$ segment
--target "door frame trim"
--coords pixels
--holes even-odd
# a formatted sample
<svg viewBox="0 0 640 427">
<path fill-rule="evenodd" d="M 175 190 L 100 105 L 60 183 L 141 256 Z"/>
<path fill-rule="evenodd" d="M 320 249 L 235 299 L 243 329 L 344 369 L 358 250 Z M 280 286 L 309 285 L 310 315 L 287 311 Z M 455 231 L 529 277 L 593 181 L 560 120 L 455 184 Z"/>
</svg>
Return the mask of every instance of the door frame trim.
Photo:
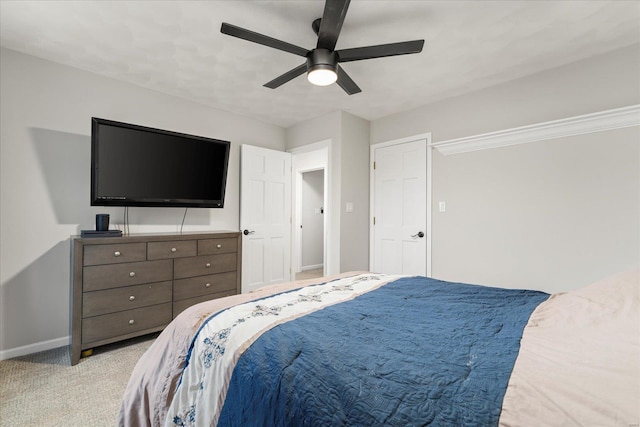
<svg viewBox="0 0 640 427">
<path fill-rule="evenodd" d="M 426 258 L 426 268 L 427 276 L 431 277 L 432 273 L 432 151 L 431 132 L 421 134 L 374 144 L 370 145 L 370 228 L 369 235 L 370 239 L 369 250 L 369 265 L 373 269 L 375 250 L 373 217 L 375 210 L 375 182 L 374 173 L 375 151 L 376 149 L 412 142 L 419 140 L 425 140 L 426 146 L 426 205 L 426 250 L 427 254 Z"/>
<path fill-rule="evenodd" d="M 286 151 L 292 155 L 292 211 L 293 217 L 291 226 L 292 246 L 291 256 L 292 276 L 295 276 L 296 270 L 299 263 L 298 257 L 299 257 L 300 244 L 296 227 L 299 222 L 297 207 L 299 202 L 297 199 L 297 186 L 296 173 L 298 168 L 296 155 L 308 153 L 326 149 L 326 153 L 327 157 L 324 166 L 324 183 L 325 187 L 324 192 L 324 241 L 323 256 L 324 268 L 323 266 L 324 275 L 336 274 L 334 271 L 335 267 L 332 262 L 333 254 L 335 250 L 333 241 L 331 237 L 331 232 L 333 225 L 332 204 L 331 206 L 332 195 L 331 190 L 332 180 L 331 176 L 332 170 L 332 147 L 333 143 L 331 139 L 320 140 L 320 141 L 288 149 Z"/>
</svg>

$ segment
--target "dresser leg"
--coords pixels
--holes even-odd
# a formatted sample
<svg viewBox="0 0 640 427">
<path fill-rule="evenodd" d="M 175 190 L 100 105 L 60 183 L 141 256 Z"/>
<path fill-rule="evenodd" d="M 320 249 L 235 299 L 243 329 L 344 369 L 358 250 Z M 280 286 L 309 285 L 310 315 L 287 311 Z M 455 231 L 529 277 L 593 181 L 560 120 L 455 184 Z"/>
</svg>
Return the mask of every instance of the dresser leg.
<svg viewBox="0 0 640 427">
<path fill-rule="evenodd" d="M 93 349 L 88 349 L 81 352 L 81 357 L 90 357 L 93 353 Z"/>
</svg>

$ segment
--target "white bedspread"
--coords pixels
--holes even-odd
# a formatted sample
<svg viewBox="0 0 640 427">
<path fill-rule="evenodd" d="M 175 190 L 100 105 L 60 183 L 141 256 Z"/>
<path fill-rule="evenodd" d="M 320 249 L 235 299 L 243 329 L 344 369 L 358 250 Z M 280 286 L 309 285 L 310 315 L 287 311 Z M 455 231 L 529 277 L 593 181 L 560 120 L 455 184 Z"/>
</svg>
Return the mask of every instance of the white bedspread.
<svg viewBox="0 0 640 427">
<path fill-rule="evenodd" d="M 617 426 L 632 427 L 640 424 L 640 271 L 635 269 L 578 290 L 554 295 L 534 311 L 524 332 L 519 353 L 505 396 L 500 421 L 501 426 Z"/>
</svg>

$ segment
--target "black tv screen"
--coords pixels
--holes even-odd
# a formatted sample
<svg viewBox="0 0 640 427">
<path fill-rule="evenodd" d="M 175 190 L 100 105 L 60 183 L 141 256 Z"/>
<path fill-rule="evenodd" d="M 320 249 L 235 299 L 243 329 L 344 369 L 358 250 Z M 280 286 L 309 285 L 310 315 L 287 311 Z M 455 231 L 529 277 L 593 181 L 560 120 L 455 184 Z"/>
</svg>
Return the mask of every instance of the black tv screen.
<svg viewBox="0 0 640 427">
<path fill-rule="evenodd" d="M 91 176 L 91 206 L 201 207 L 222 208 L 224 204 L 230 142 L 102 119 L 92 117 Z"/>
</svg>

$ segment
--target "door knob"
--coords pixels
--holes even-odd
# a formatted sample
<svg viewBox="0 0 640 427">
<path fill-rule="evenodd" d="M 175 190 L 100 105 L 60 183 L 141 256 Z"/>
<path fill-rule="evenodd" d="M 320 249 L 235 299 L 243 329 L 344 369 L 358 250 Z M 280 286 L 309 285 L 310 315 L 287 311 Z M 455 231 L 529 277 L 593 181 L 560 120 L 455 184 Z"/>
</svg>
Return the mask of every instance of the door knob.
<svg viewBox="0 0 640 427">
<path fill-rule="evenodd" d="M 417 238 L 415 237 L 422 238 L 423 238 L 425 234 L 421 231 L 416 234 L 411 236 L 413 238 Z"/>
<path fill-rule="evenodd" d="M 250 231 L 247 229 L 246 228 L 243 232 L 243 233 L 246 237 L 246 235 L 254 234 L 256 232 L 254 231 Z"/>
</svg>

